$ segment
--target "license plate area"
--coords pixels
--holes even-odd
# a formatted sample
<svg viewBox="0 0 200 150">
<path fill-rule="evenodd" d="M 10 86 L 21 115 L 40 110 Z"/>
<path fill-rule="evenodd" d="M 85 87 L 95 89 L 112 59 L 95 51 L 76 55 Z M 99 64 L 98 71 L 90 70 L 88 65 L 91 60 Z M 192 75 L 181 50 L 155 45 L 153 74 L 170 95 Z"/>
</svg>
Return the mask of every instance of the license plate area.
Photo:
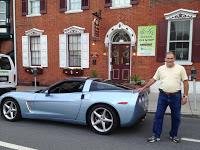
<svg viewBox="0 0 200 150">
<path fill-rule="evenodd" d="M 0 76 L 0 82 L 8 82 L 8 76 Z"/>
</svg>

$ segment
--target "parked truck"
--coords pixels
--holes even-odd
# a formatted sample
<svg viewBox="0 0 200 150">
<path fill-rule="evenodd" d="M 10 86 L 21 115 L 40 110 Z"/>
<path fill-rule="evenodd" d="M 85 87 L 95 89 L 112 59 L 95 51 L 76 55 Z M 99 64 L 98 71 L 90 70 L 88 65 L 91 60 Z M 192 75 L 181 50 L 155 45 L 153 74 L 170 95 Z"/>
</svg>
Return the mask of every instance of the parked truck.
<svg viewBox="0 0 200 150">
<path fill-rule="evenodd" d="M 14 64 L 11 58 L 10 57 L 10 56 L 4 54 L 0 54 L 0 95 L 1 95 L 7 92 L 14 91 L 16 90 L 16 72 Z"/>
</svg>

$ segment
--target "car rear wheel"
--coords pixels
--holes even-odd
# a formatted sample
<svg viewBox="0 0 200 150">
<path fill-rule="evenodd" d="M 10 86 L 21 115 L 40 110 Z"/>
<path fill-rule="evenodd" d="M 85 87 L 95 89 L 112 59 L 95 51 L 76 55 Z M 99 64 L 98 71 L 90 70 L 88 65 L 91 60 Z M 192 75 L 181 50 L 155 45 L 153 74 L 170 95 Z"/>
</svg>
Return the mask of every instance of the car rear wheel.
<svg viewBox="0 0 200 150">
<path fill-rule="evenodd" d="M 95 131 L 100 134 L 108 134 L 112 132 L 118 127 L 119 123 L 119 119 L 117 113 L 110 107 L 106 105 L 96 105 L 89 111 L 88 118 L 88 123 L 91 128 Z"/>
<path fill-rule="evenodd" d="M 3 102 L 2 107 L 2 109 L 3 115 L 6 120 L 13 121 L 19 120 L 21 117 L 20 109 L 18 104 L 15 100 L 8 98 L 10 99 L 7 99 Z"/>
</svg>

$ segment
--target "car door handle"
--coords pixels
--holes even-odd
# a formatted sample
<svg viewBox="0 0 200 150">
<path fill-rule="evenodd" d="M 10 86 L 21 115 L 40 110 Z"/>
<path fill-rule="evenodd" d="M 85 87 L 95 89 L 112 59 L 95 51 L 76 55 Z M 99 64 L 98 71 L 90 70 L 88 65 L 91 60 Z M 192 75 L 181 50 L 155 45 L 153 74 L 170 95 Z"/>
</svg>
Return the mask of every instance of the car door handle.
<svg viewBox="0 0 200 150">
<path fill-rule="evenodd" d="M 81 97 L 81 99 L 84 99 L 84 94 L 82 94 Z"/>
</svg>

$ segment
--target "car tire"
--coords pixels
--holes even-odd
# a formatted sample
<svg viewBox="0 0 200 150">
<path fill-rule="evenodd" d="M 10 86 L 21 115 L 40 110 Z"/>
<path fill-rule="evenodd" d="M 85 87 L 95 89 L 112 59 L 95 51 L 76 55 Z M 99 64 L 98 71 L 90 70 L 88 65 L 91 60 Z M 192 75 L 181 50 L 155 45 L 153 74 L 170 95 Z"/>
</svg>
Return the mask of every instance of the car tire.
<svg viewBox="0 0 200 150">
<path fill-rule="evenodd" d="M 109 134 L 115 130 L 119 125 L 119 118 L 115 110 L 109 106 L 102 104 L 98 104 L 100 105 L 96 105 L 90 109 L 90 110 L 87 116 L 87 122 L 92 129 L 96 132 L 100 134 Z"/>
<path fill-rule="evenodd" d="M 21 113 L 19 105 L 14 99 L 9 98 L 5 100 L 4 100 L 2 104 L 2 113 L 4 118 L 9 121 L 16 121 L 20 119 L 21 117 Z"/>
</svg>

